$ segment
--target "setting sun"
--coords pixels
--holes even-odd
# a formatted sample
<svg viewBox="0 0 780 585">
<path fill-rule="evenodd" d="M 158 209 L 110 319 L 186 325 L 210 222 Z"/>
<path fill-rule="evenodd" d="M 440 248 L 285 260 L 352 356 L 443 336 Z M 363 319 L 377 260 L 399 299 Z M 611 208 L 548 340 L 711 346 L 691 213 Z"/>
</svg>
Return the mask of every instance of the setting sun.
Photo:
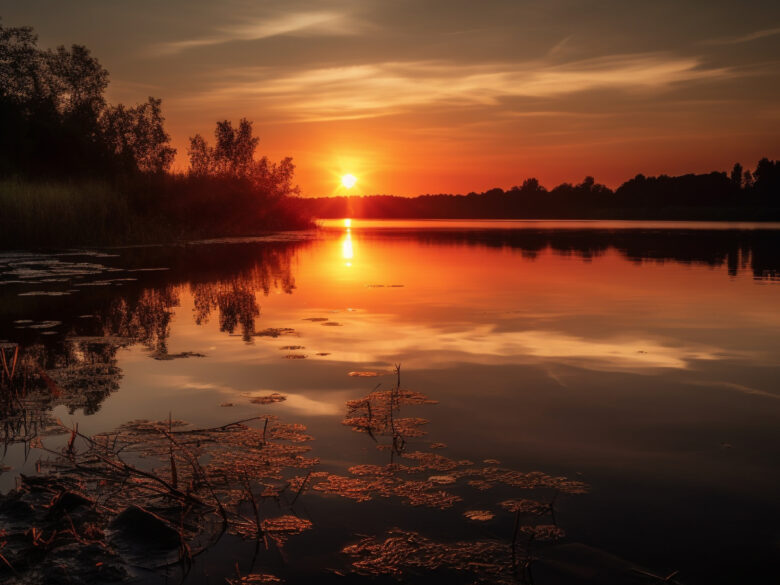
<svg viewBox="0 0 780 585">
<path fill-rule="evenodd" d="M 357 183 L 357 179 L 354 175 L 350 174 L 346 174 L 341 177 L 341 183 L 345 188 L 350 189 Z"/>
</svg>

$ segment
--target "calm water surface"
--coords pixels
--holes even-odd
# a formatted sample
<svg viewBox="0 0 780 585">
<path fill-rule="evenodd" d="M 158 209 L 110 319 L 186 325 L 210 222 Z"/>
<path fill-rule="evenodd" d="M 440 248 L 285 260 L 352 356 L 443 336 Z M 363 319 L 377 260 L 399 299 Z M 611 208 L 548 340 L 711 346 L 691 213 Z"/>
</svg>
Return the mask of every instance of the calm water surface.
<svg viewBox="0 0 780 585">
<path fill-rule="evenodd" d="M 325 222 L 316 232 L 255 239 L 215 241 L 180 246 L 81 251 L 0 253 L 0 335 L 7 357 L 16 349 L 62 388 L 38 401 L 40 412 L 88 434 L 107 432 L 132 419 L 179 419 L 207 428 L 267 413 L 306 427 L 318 470 L 345 475 L 350 466 L 404 461 L 404 453 L 423 451 L 489 466 L 561 476 L 587 484 L 587 493 L 556 496 L 554 521 L 566 534 L 559 543 L 540 550 L 535 583 L 642 582 L 641 570 L 664 576 L 678 569 L 679 583 L 776 583 L 780 562 L 780 225 L 605 222 Z M 359 502 L 314 490 L 303 490 L 295 513 L 312 521 L 312 529 L 288 539 L 284 554 L 255 554 L 255 545 L 228 535 L 194 562 L 187 583 L 220 583 L 240 565 L 244 574 L 260 569 L 293 582 L 359 582 L 341 549 L 367 535 L 382 537 L 393 526 L 439 541 L 512 540 L 514 517 L 498 504 L 516 493 L 457 484 L 461 500 L 445 510 L 411 505 L 395 497 Z M 394 387 L 394 365 L 401 364 L 401 386 L 422 393 L 438 404 L 409 405 L 408 413 L 426 420 L 423 437 L 411 432 L 398 453 L 343 424 L 348 401 Z M 13 489 L 20 473 L 35 473 L 41 453 L 32 437 L 37 430 L 7 423 L 1 489 Z M 402 575 L 403 582 L 454 582 L 450 573 L 417 571 Z M 463 517 L 466 510 L 490 510 L 496 516 L 484 523 Z M 624 567 L 623 578 L 598 577 L 597 566 Z M 273 404 L 251 403 L 251 399 L 277 392 L 287 399 Z M 62 445 L 67 436 L 44 437 L 44 445 Z M 6 407 L 7 421 L 19 413 Z"/>
</svg>

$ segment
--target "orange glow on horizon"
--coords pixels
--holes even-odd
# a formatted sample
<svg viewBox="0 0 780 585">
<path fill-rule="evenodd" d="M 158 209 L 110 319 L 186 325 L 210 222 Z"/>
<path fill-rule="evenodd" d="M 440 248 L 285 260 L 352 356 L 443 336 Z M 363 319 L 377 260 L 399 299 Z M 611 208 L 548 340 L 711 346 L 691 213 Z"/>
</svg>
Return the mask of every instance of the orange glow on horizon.
<svg viewBox="0 0 780 585">
<path fill-rule="evenodd" d="M 751 171 L 762 157 L 777 158 L 777 64 L 770 58 L 777 29 L 733 30 L 733 14 L 724 8 L 699 27 L 664 27 L 663 18 L 654 13 L 666 34 L 647 37 L 645 22 L 626 10 L 602 6 L 583 15 L 594 34 L 569 36 L 560 31 L 572 16 L 564 1 L 539 12 L 520 2 L 503 2 L 502 10 L 481 11 L 467 3 L 442 19 L 434 2 L 397 9 L 397 18 L 385 19 L 383 3 L 348 3 L 321 23 L 324 13 L 314 8 L 277 20 L 276 10 L 249 1 L 227 11 L 214 7 L 177 22 L 176 31 L 157 23 L 141 35 L 137 52 L 109 40 L 123 38 L 123 19 L 114 20 L 116 37 L 105 36 L 105 27 L 86 27 L 75 38 L 64 28 L 49 38 L 85 42 L 111 69 L 110 102 L 132 104 L 145 99 L 150 87 L 162 97 L 166 128 L 177 151 L 175 170 L 187 171 L 189 137 L 211 134 L 215 120 L 251 120 L 261 141 L 257 154 L 276 162 L 290 155 L 296 166 L 295 180 L 305 198 L 348 195 L 343 175 L 359 177 L 355 195 L 408 195 L 481 192 L 497 187 L 508 189 L 533 176 L 549 189 L 565 182 L 578 183 L 588 175 L 613 189 L 640 173 L 649 176 L 729 171 L 736 161 Z M 106 3 L 110 12 L 133 14 L 132 3 Z M 88 22 L 88 3 L 72 9 Z M 517 49 L 518 26 L 523 27 L 524 48 Z M 460 35 L 469 42 L 451 43 L 452 35 Z M 175 3 L 157 3 L 176 14 Z M 619 25 L 611 18 L 619 13 L 626 20 Z M 271 11 L 260 19 L 256 12 Z"/>
</svg>

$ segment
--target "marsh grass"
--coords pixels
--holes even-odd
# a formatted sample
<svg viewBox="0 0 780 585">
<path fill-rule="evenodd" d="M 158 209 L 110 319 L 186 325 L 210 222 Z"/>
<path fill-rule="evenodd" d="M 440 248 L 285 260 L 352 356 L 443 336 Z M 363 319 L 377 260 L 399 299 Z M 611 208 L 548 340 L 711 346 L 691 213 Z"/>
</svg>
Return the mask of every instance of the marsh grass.
<svg viewBox="0 0 780 585">
<path fill-rule="evenodd" d="M 19 247 L 31 245 L 42 246 L 65 243 L 74 244 L 102 242 L 109 244 L 124 241 L 131 232 L 141 235 L 143 231 L 140 220 L 131 210 L 126 196 L 105 181 L 91 180 L 80 182 L 33 182 L 16 179 L 0 179 L 0 245 L 7 248 Z"/>
<path fill-rule="evenodd" d="M 127 182 L 90 179 L 66 181 L 35 181 L 18 178 L 0 179 L 0 248 L 10 248 L 85 245 L 112 245 L 134 243 L 161 243 L 213 237 L 251 236 L 273 231 L 295 229 L 310 229 L 313 225 L 309 216 L 290 205 L 287 197 L 271 198 L 241 182 L 214 179 L 206 181 L 186 176 L 166 175 L 162 177 L 148 177 Z"/>
</svg>

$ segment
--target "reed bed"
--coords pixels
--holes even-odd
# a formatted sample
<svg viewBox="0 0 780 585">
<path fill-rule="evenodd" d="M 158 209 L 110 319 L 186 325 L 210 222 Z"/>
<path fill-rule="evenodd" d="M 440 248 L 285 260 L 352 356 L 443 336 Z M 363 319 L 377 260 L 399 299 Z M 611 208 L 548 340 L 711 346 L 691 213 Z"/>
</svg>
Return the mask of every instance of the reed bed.
<svg viewBox="0 0 780 585">
<path fill-rule="evenodd" d="M 16 179 L 0 180 L 0 244 L 4 247 L 18 247 L 30 245 L 43 246 L 64 243 L 75 244 L 100 242 L 113 243 L 123 240 L 130 230 L 139 228 L 139 220 L 130 209 L 126 196 L 106 182 L 94 180 L 79 182 L 33 182 Z"/>
</svg>

